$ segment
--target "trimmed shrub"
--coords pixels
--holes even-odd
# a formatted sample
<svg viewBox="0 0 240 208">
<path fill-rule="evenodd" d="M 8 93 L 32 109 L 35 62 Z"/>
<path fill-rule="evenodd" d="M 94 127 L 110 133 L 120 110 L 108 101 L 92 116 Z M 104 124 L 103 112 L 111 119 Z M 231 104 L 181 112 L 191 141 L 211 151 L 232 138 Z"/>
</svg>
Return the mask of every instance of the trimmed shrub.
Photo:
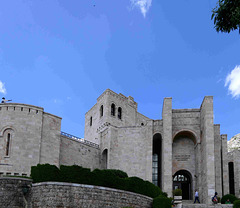
<svg viewBox="0 0 240 208">
<path fill-rule="evenodd" d="M 137 193 L 148 196 L 152 198 L 156 197 L 162 194 L 162 193 L 161 189 L 148 181 L 144 181 L 143 179 L 136 177 L 130 177 L 125 179 L 125 186 L 124 190 L 125 190 Z"/>
<path fill-rule="evenodd" d="M 51 181 L 67 182 L 85 184 L 101 186 L 123 190 L 129 191 L 148 196 L 152 198 L 156 197 L 162 194 L 166 196 L 168 195 L 162 192 L 160 188 L 148 181 L 145 181 L 140 178 L 136 177 L 132 177 L 128 178 L 126 173 L 120 170 L 116 170 L 108 169 L 102 170 L 96 169 L 91 172 L 90 169 L 75 165 L 71 166 L 60 165 L 60 171 L 56 166 L 47 164 L 43 165 L 39 164 L 31 168 L 31 175 L 34 183 L 38 182 Z"/>
<path fill-rule="evenodd" d="M 81 167 L 81 166 L 74 165 L 70 166 L 61 165 L 60 168 L 60 181 L 65 182 L 77 183 L 84 184 L 90 184 L 91 182 L 91 173 L 90 169 Z"/>
<path fill-rule="evenodd" d="M 53 181 L 60 181 L 60 171 L 55 165 L 45 164 L 39 164 L 36 166 L 32 166 L 31 169 L 31 178 L 32 178 L 34 183 L 40 182 Z"/>
<path fill-rule="evenodd" d="M 240 208 L 240 200 L 235 200 L 233 204 L 233 208 Z"/>
<path fill-rule="evenodd" d="M 162 192 L 161 196 L 162 195 L 166 197 L 168 197 L 168 194 L 166 192 Z"/>
<path fill-rule="evenodd" d="M 128 176 L 126 172 L 120 170 L 114 169 L 108 169 L 106 170 L 110 171 L 116 176 L 120 178 L 127 178 Z"/>
<path fill-rule="evenodd" d="M 176 189 L 174 190 L 173 191 L 173 195 L 176 196 L 182 196 L 182 190 L 180 189 Z"/>
<path fill-rule="evenodd" d="M 119 188 L 121 184 L 120 179 L 118 176 L 116 176 L 114 171 L 106 169 L 104 170 L 95 169 L 92 173 L 92 179 L 91 184 L 94 185 L 103 186 L 111 188 Z"/>
<path fill-rule="evenodd" d="M 159 196 L 154 198 L 153 201 L 153 208 L 171 208 L 172 204 L 171 206 L 171 199 L 166 197 L 162 195 Z"/>
<path fill-rule="evenodd" d="M 225 204 L 225 203 L 227 200 L 228 198 L 233 205 L 233 203 L 234 201 L 238 199 L 235 195 L 229 194 L 225 195 L 224 195 L 221 200 L 221 204 Z"/>
</svg>

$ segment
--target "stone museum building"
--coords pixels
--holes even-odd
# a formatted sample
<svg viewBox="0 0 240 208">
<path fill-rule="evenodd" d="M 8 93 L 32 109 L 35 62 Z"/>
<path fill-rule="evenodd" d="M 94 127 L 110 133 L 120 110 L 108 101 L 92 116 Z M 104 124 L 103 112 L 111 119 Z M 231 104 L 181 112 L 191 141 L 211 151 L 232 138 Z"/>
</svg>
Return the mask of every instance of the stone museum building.
<svg viewBox="0 0 240 208">
<path fill-rule="evenodd" d="M 136 176 L 152 182 L 170 195 L 172 195 L 172 189 L 182 188 L 183 199 L 190 200 L 194 199 L 194 192 L 198 189 L 201 202 L 209 203 L 216 190 L 219 196 L 231 193 L 239 197 L 240 180 L 239 175 L 240 166 L 239 151 L 237 150 L 227 153 L 227 134 L 220 134 L 220 124 L 214 124 L 213 117 L 213 96 L 205 96 L 202 103 L 198 109 L 172 109 L 172 98 L 164 98 L 161 120 L 153 120 L 138 112 L 138 105 L 131 96 L 127 97 L 107 89 L 97 98 L 97 102 L 85 115 L 85 134 L 83 139 L 61 131 L 61 118 L 46 112 L 40 107 L 17 103 L 6 103 L 0 104 L 0 175 L 30 175 L 31 166 L 46 163 L 53 164 L 57 166 L 74 164 L 93 169 L 97 168 L 104 169 L 119 169 L 127 172 L 129 176 Z"/>
</svg>

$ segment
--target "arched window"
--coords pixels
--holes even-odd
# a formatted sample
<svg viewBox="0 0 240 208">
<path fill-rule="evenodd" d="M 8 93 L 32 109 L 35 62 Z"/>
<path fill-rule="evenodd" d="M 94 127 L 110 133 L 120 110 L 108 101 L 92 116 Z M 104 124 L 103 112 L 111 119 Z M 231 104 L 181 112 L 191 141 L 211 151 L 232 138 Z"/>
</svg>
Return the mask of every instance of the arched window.
<svg viewBox="0 0 240 208">
<path fill-rule="evenodd" d="M 120 106 L 118 109 L 118 118 L 121 119 L 122 119 L 122 108 Z"/>
<path fill-rule="evenodd" d="M 6 156 L 9 156 L 10 144 L 11 134 L 9 133 L 7 133 L 7 137 L 6 146 Z"/>
<path fill-rule="evenodd" d="M 104 116 L 103 115 L 103 105 L 101 105 L 100 110 L 100 117 Z"/>
<path fill-rule="evenodd" d="M 13 130 L 11 129 L 6 129 L 3 134 L 4 141 L 5 143 L 4 152 L 5 156 L 8 156 L 6 157 L 10 156 L 11 150 L 11 145 L 12 141 L 11 141 L 13 137 Z"/>
<path fill-rule="evenodd" d="M 111 115 L 114 116 L 115 116 L 115 105 L 116 104 L 112 103 L 111 108 Z"/>
<path fill-rule="evenodd" d="M 90 118 L 90 126 L 92 126 L 92 115 Z"/>
</svg>

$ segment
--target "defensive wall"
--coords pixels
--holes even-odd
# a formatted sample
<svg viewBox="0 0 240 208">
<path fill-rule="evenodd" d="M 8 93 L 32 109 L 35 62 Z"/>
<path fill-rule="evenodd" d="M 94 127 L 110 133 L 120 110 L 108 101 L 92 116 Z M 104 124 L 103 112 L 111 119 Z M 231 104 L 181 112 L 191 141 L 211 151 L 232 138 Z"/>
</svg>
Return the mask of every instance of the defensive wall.
<svg viewBox="0 0 240 208">
<path fill-rule="evenodd" d="M 130 192 L 115 189 L 96 186 L 88 185 L 54 182 L 46 182 L 34 184 L 31 184 L 31 180 L 27 179 L 17 178 L 6 178 L 2 177 L 0 180 L 0 207 L 3 208 L 7 207 L 16 208 L 20 208 L 25 207 L 26 203 L 29 208 L 55 207 L 62 208 L 66 207 L 71 208 L 75 207 L 82 208 L 119 208 L 123 207 L 144 208 L 151 208 L 152 204 L 152 198 L 138 194 Z M 24 195 L 23 192 L 23 187 L 29 186 L 29 192 Z"/>
</svg>

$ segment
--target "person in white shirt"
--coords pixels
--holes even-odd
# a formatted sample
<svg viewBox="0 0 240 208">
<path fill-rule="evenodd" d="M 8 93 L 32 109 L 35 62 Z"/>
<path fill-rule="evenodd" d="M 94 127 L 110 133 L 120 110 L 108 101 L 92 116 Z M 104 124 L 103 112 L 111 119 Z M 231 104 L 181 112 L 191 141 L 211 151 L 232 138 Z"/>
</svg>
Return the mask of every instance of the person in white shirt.
<svg viewBox="0 0 240 208">
<path fill-rule="evenodd" d="M 197 189 L 195 192 L 195 198 L 194 202 L 195 204 L 197 200 L 199 204 L 200 203 L 199 199 L 199 195 Z"/>
</svg>

